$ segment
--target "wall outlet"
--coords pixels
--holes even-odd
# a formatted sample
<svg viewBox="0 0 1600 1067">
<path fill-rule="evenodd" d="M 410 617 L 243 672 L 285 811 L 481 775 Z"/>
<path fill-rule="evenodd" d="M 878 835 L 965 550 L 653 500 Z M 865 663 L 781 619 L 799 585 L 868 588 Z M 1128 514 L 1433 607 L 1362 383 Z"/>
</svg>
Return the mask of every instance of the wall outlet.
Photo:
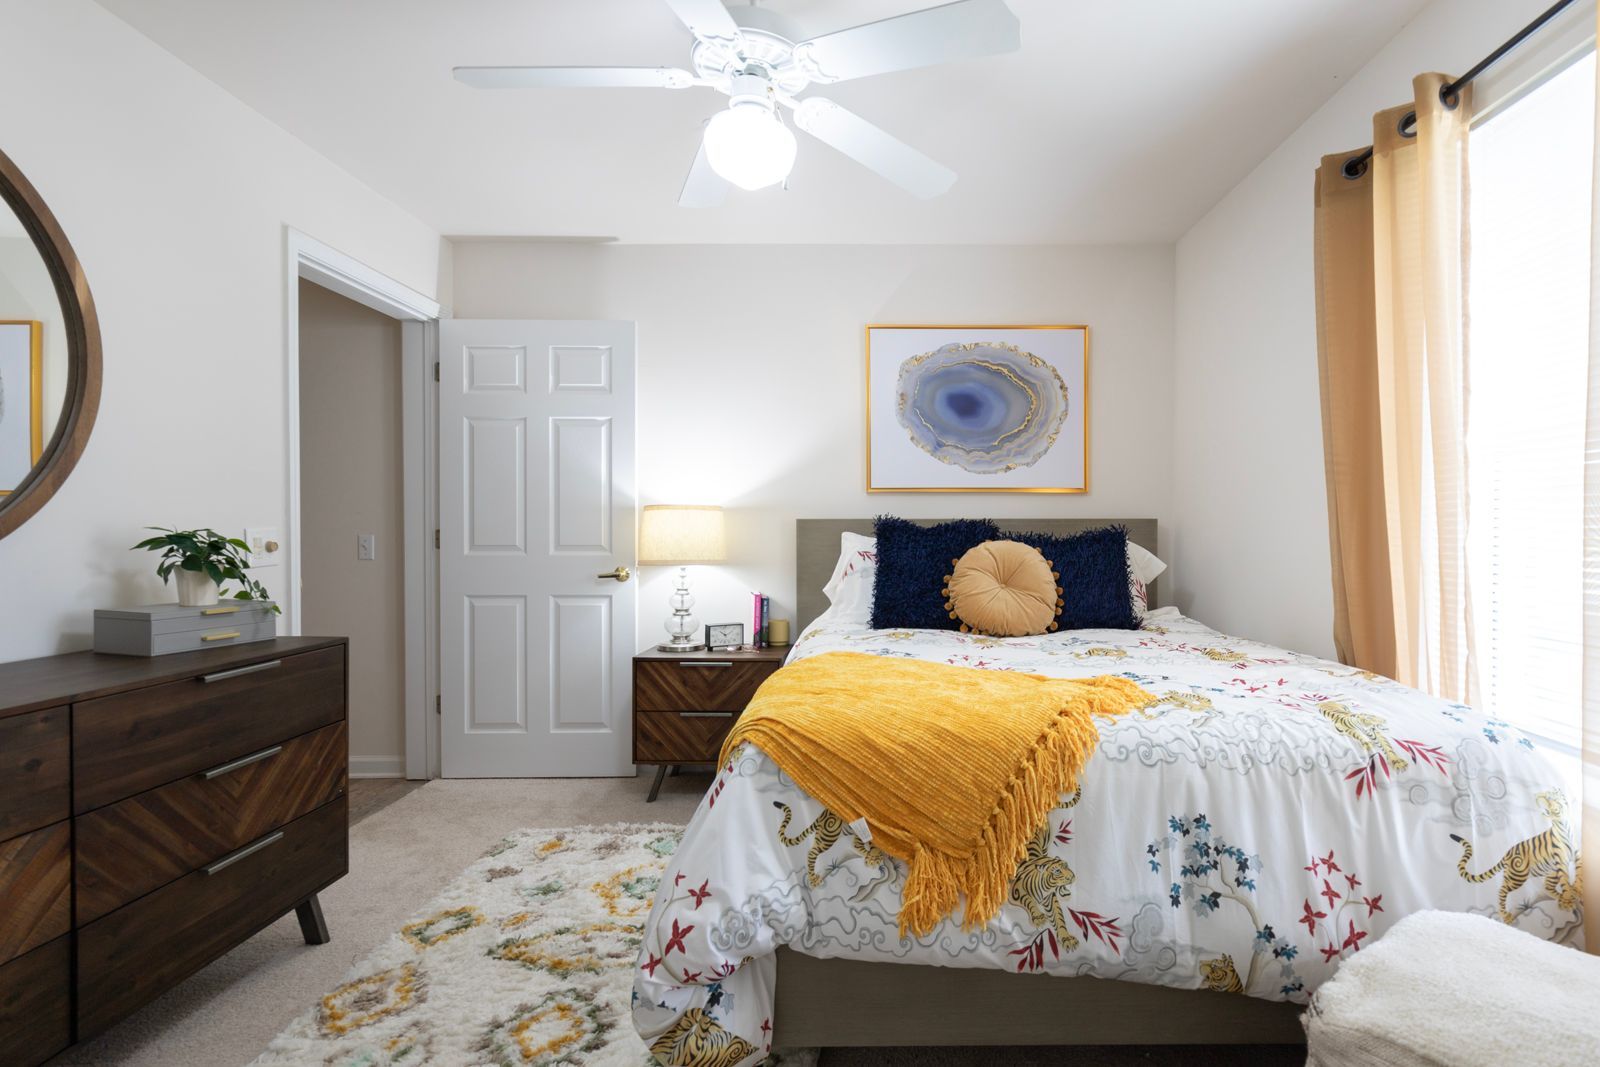
<svg viewBox="0 0 1600 1067">
<path fill-rule="evenodd" d="M 375 534 L 358 534 L 357 543 L 357 559 L 367 561 L 376 560 L 376 541 Z"/>
<path fill-rule="evenodd" d="M 249 547 L 249 562 L 252 569 L 279 565 L 283 556 L 281 539 L 277 528 L 257 527 L 244 530 L 244 539 Z"/>
</svg>

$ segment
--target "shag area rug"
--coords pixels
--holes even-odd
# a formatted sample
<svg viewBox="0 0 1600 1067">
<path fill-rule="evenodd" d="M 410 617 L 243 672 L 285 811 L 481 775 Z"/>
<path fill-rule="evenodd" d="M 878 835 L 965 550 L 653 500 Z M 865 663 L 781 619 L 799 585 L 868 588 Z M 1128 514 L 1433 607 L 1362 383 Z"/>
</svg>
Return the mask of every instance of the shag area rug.
<svg viewBox="0 0 1600 1067">
<path fill-rule="evenodd" d="M 521 830 L 500 841 L 346 976 L 346 980 L 282 1032 L 255 1062 L 258 1067 L 382 1067 L 404 1065 L 535 1067 L 560 1064 L 639 1067 L 654 1062 L 631 1024 L 630 1008 L 634 967 L 645 921 L 666 862 L 679 845 L 681 826 L 619 824 L 563 830 Z"/>
</svg>

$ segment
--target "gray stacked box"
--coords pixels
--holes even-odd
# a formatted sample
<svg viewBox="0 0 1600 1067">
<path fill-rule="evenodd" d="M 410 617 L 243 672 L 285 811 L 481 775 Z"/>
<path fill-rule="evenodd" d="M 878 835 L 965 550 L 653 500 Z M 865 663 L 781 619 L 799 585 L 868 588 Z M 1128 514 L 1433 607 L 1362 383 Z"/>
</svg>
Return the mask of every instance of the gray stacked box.
<svg viewBox="0 0 1600 1067">
<path fill-rule="evenodd" d="M 97 609 L 94 614 L 94 648 L 96 652 L 140 656 L 153 656 L 267 640 L 276 636 L 276 617 L 268 601 L 225 601 L 208 607 L 188 607 L 173 603 L 150 605 L 124 609 Z"/>
</svg>

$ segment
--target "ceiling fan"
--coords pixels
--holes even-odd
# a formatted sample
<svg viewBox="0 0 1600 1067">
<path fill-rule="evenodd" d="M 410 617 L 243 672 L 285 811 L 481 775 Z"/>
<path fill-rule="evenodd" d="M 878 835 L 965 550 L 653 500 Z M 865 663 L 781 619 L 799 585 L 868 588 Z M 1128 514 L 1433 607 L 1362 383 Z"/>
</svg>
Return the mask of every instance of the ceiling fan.
<svg viewBox="0 0 1600 1067">
<path fill-rule="evenodd" d="M 795 42 L 782 17 L 753 5 L 729 9 L 719 0 L 664 0 L 695 37 L 688 70 L 668 67 L 511 67 L 463 66 L 454 68 L 455 79 L 476 88 L 714 88 L 730 97 L 729 106 L 706 122 L 702 141 L 678 200 L 685 207 L 713 207 L 723 202 L 730 184 L 752 191 L 785 181 L 798 151 L 794 134 L 783 121 L 782 108 L 793 112 L 792 124 L 920 198 L 931 198 L 946 192 L 957 178 L 953 171 L 839 105 L 820 96 L 798 97 L 811 86 L 1018 50 L 1021 26 L 1003 0 L 961 0 Z"/>
</svg>

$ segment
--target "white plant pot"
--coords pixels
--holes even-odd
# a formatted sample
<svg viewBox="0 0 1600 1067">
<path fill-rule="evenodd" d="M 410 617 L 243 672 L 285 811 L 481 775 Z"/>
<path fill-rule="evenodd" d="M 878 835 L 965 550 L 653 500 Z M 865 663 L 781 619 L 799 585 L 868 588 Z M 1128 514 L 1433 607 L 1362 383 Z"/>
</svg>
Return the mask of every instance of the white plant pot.
<svg viewBox="0 0 1600 1067">
<path fill-rule="evenodd" d="M 193 572 L 179 569 L 171 572 L 176 580 L 179 605 L 187 607 L 203 607 L 218 604 L 218 585 L 204 572 Z"/>
</svg>

